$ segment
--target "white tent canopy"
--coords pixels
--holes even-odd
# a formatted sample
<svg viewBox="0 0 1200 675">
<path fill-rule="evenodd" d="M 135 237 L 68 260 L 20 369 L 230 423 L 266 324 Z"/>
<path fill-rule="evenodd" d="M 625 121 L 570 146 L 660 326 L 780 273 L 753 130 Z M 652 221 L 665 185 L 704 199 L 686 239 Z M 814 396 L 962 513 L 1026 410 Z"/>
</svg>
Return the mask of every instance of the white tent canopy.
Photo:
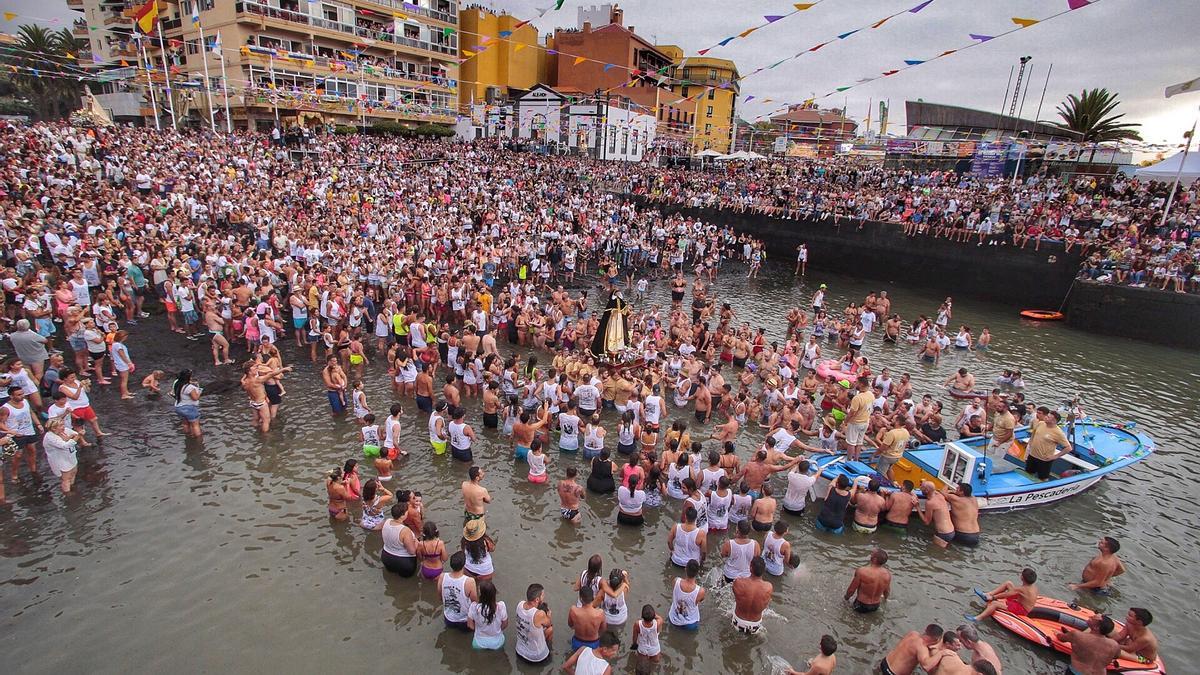
<svg viewBox="0 0 1200 675">
<path fill-rule="evenodd" d="M 1192 152 L 1188 154 L 1186 163 L 1180 173 L 1180 167 L 1184 160 L 1184 153 L 1180 152 L 1153 165 L 1137 169 L 1135 173 L 1136 178 L 1169 182 L 1174 180 L 1178 172 L 1181 183 L 1190 183 L 1200 177 L 1200 152 Z"/>
<path fill-rule="evenodd" d="M 712 149 L 707 149 L 695 154 L 695 157 L 708 158 L 718 158 L 723 157 L 722 153 Z"/>
</svg>

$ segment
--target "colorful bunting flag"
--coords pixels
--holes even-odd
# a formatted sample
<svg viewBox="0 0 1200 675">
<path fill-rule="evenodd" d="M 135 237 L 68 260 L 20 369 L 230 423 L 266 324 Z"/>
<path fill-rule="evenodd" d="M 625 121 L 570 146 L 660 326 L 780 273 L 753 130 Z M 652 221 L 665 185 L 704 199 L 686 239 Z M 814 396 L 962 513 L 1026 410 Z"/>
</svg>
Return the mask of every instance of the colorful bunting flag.
<svg viewBox="0 0 1200 675">
<path fill-rule="evenodd" d="M 698 54 L 702 56 L 708 53 L 710 50 L 706 48 L 707 49 L 703 49 L 699 50 Z"/>
<path fill-rule="evenodd" d="M 574 65 L 578 65 L 582 63 L 587 60 L 587 58 L 582 56 L 577 56 L 574 60 Z M 561 5 L 561 1 L 559 4 Z"/>
<path fill-rule="evenodd" d="M 448 37 L 452 35 L 456 32 L 456 29 L 448 27 L 443 28 L 443 33 L 444 37 Z"/>
<path fill-rule="evenodd" d="M 843 86 L 845 87 L 840 87 L 836 88 L 836 92 L 841 92 L 847 90 L 851 88 L 850 86 Z"/>
<path fill-rule="evenodd" d="M 881 26 L 889 20 L 893 16 L 888 16 L 878 21 L 869 27 L 873 29 L 877 28 Z"/>
<path fill-rule="evenodd" d="M 850 36 L 856 33 L 862 29 L 856 29 L 851 31 L 838 35 L 838 39 L 845 39 Z"/>
<path fill-rule="evenodd" d="M 985 42 L 989 40 L 994 39 L 994 36 L 985 35 L 981 34 L 969 34 L 970 39 L 975 40 L 982 42 Z"/>
<path fill-rule="evenodd" d="M 768 23 L 772 23 L 781 19 L 784 18 L 782 15 L 768 15 L 763 17 Z"/>
<path fill-rule="evenodd" d="M 556 4 L 554 8 L 556 10 L 560 10 L 564 4 L 565 0 L 557 0 Z"/>
<path fill-rule="evenodd" d="M 725 46 L 737 38 L 739 36 L 732 36 L 727 38 L 726 38 L 718 43 L 721 46 Z"/>
<path fill-rule="evenodd" d="M 5 20 L 10 22 L 14 20 L 18 15 L 15 13 L 6 11 L 3 14 Z"/>
<path fill-rule="evenodd" d="M 510 37 L 513 33 L 513 31 L 505 30 L 504 31 L 500 31 L 498 34 L 500 38 L 506 38 Z"/>
<path fill-rule="evenodd" d="M 518 52 L 527 47 L 528 46 L 524 43 L 517 43 L 514 47 L 514 52 Z"/>
<path fill-rule="evenodd" d="M 925 60 L 905 60 L 904 63 L 909 66 L 913 66 L 918 65 L 925 62 L 923 61 Z"/>
<path fill-rule="evenodd" d="M 1016 24 L 1022 27 L 1022 28 L 1026 28 L 1035 24 L 1039 22 L 1039 20 L 1035 19 L 1012 17 L 1011 21 Z"/>
<path fill-rule="evenodd" d="M 803 11 L 809 9 L 817 3 L 798 3 L 794 5 L 797 11 Z"/>
<path fill-rule="evenodd" d="M 947 50 L 939 54 L 937 58 L 940 58 L 954 53 L 959 50 L 955 49 L 950 49 L 952 50 Z"/>
<path fill-rule="evenodd" d="M 925 0 L 908 11 L 911 13 L 917 13 L 932 3 L 935 0 Z"/>
<path fill-rule="evenodd" d="M 808 50 L 810 52 L 814 52 L 820 49 L 824 46 L 830 43 L 828 41 L 819 44 L 813 47 Z"/>
<path fill-rule="evenodd" d="M 603 71 L 606 72 L 615 67 L 616 67 L 616 65 L 611 63 L 606 63 L 603 68 Z"/>
<path fill-rule="evenodd" d="M 756 97 L 752 95 L 748 95 L 744 100 L 744 102 L 748 102 L 754 99 Z"/>
<path fill-rule="evenodd" d="M 746 30 L 739 34 L 738 37 L 745 37 L 758 30 L 758 27 L 753 27 Z"/>
<path fill-rule="evenodd" d="M 1067 0 L 1067 3 L 1070 10 L 1075 10 L 1088 5 L 1091 3 L 1091 0 Z"/>
</svg>

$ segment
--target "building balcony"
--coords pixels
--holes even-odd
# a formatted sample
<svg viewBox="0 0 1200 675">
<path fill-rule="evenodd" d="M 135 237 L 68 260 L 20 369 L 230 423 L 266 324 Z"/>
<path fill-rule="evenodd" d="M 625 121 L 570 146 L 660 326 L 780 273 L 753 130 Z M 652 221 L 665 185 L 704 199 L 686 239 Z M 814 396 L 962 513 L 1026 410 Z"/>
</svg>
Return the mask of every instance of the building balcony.
<svg viewBox="0 0 1200 675">
<path fill-rule="evenodd" d="M 71 31 L 73 36 L 80 38 L 87 38 L 89 33 L 87 23 L 85 22 L 74 22 Z"/>
<path fill-rule="evenodd" d="M 264 53 L 265 48 L 244 46 L 239 49 L 243 58 L 253 58 L 269 65 L 273 59 L 277 68 L 283 68 L 285 63 L 301 64 L 304 71 L 346 78 L 348 74 L 356 76 L 361 72 L 365 80 L 374 83 L 386 83 L 393 82 L 413 88 L 434 90 L 452 93 L 448 79 L 434 76 L 428 73 L 404 71 L 385 66 L 368 65 L 347 61 L 300 53 L 286 52 Z"/>
<path fill-rule="evenodd" d="M 458 9 L 457 3 L 450 3 L 448 12 L 422 7 L 399 0 L 361 0 L 356 4 L 381 6 L 390 10 L 404 14 L 425 16 L 454 26 L 458 25 L 457 13 Z"/>
<path fill-rule="evenodd" d="M 104 18 L 103 23 L 104 26 L 109 26 L 121 24 L 129 24 L 132 20 L 132 19 L 121 14 L 112 14 Z"/>
<path fill-rule="evenodd" d="M 300 100 L 278 96 L 273 97 L 265 90 L 260 89 L 245 92 L 242 96 L 231 96 L 230 101 L 231 105 L 272 110 L 277 107 L 282 110 L 308 111 L 350 117 L 357 117 L 361 115 L 371 118 L 428 123 L 453 124 L 457 121 L 457 112 L 450 108 L 434 108 L 416 109 L 415 105 L 407 109 L 400 109 L 383 106 L 370 106 L 364 110 L 361 102 L 333 96 L 312 97 L 308 100 Z"/>
<path fill-rule="evenodd" d="M 70 8 L 74 9 L 78 11 L 84 11 L 84 0 L 66 0 L 66 5 Z"/>
<path fill-rule="evenodd" d="M 305 33 L 317 29 L 334 34 L 348 41 L 354 42 L 361 39 L 374 40 L 374 46 L 391 45 L 426 51 L 445 61 L 457 60 L 457 49 L 448 45 L 436 44 L 427 41 L 396 35 L 392 33 L 342 23 L 308 15 L 303 13 L 275 8 L 254 2 L 242 1 L 236 3 L 235 8 L 239 20 L 251 19 L 260 22 L 272 21 L 281 23 L 283 27 L 301 31 L 300 26 L 308 27 Z"/>
</svg>

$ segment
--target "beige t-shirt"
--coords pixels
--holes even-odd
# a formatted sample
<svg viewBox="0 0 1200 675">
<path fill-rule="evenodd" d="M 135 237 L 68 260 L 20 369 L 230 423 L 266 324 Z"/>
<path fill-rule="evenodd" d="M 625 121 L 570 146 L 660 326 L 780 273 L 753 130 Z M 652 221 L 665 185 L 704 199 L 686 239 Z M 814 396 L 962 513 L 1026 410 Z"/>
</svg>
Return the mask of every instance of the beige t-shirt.
<svg viewBox="0 0 1200 675">
<path fill-rule="evenodd" d="M 902 457 L 904 451 L 911 436 L 905 427 L 889 429 L 883 436 L 883 456 L 893 459 Z"/>
</svg>

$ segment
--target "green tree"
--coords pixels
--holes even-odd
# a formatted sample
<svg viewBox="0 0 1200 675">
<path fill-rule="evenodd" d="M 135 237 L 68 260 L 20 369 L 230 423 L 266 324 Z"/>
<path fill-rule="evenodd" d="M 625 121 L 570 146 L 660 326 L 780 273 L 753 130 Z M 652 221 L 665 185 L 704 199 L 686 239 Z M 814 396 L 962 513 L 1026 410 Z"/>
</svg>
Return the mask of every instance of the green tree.
<svg viewBox="0 0 1200 675">
<path fill-rule="evenodd" d="M 18 92 L 30 100 L 39 119 L 54 119 L 64 117 L 77 107 L 83 84 L 78 78 L 76 54 L 82 46 L 67 28 L 55 33 L 39 25 L 23 25 L 18 28 L 17 39 L 4 58 L 6 63 L 18 69 L 11 75 Z"/>
<path fill-rule="evenodd" d="M 1085 143 L 1096 143 L 1129 139 L 1140 140 L 1140 136 L 1136 129 L 1140 124 L 1120 122 L 1125 113 L 1113 114 L 1120 103 L 1117 93 L 1101 88 L 1081 91 L 1080 95 L 1071 94 L 1056 108 L 1062 121 L 1059 126 L 1082 134 L 1081 141 Z"/>
</svg>

